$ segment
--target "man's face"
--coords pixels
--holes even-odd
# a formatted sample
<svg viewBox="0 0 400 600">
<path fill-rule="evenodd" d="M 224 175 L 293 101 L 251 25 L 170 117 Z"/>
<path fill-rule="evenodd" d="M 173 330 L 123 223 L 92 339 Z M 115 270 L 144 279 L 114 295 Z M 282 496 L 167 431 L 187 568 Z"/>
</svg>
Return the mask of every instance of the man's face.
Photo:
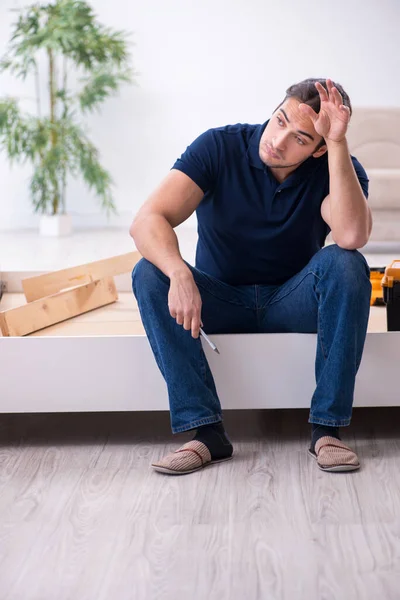
<svg viewBox="0 0 400 600">
<path fill-rule="evenodd" d="M 300 112 L 298 108 L 300 101 L 295 98 L 289 98 L 274 112 L 261 137 L 259 151 L 260 159 L 269 167 L 275 169 L 289 169 L 293 170 L 312 155 L 317 158 L 327 150 L 325 145 L 315 153 L 315 148 L 323 138 L 316 133 L 311 119 Z"/>
</svg>

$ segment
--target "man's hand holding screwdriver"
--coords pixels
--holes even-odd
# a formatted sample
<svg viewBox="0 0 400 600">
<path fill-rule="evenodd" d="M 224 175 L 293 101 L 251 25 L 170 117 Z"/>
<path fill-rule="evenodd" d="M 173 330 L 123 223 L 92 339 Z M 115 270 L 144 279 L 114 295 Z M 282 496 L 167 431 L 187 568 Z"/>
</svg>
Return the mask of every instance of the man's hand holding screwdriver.
<svg viewBox="0 0 400 600">
<path fill-rule="evenodd" d="M 199 290 L 189 269 L 185 269 L 171 274 L 170 281 L 170 288 L 168 298 L 168 305 L 171 316 L 176 319 L 177 324 L 183 325 L 184 329 L 191 332 L 192 338 L 198 338 L 201 325 L 201 312 L 202 302 Z"/>
</svg>

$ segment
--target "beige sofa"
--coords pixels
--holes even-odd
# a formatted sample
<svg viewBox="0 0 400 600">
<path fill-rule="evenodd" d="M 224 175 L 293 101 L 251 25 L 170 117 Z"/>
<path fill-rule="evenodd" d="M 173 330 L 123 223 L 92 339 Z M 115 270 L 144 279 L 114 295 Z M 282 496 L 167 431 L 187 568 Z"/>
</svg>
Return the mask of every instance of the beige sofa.
<svg viewBox="0 0 400 600">
<path fill-rule="evenodd" d="M 361 163 L 364 167 L 370 180 L 369 195 L 369 203 L 373 212 L 374 225 L 370 241 L 375 242 L 400 242 L 400 108 L 359 108 L 354 109 L 348 132 L 348 136 L 350 151 Z"/>
</svg>

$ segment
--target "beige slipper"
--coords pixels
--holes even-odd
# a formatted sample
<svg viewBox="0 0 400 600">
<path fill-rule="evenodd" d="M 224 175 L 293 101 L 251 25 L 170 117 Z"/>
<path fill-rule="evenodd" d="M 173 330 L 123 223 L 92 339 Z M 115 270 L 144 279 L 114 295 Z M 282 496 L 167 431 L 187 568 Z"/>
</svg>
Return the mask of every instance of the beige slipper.
<svg viewBox="0 0 400 600">
<path fill-rule="evenodd" d="M 151 466 L 157 471 L 168 474 L 177 475 L 188 474 L 201 469 L 206 466 L 227 460 L 231 460 L 232 456 L 217 460 L 212 460 L 211 455 L 207 447 L 201 442 L 193 439 L 174 452 L 167 455 L 158 462 L 152 463 Z"/>
<path fill-rule="evenodd" d="M 353 451 L 339 439 L 328 436 L 324 436 L 317 441 L 315 445 L 315 453 L 310 448 L 309 454 L 317 460 L 318 467 L 323 471 L 336 472 L 343 472 L 356 470 L 360 468 L 359 460 L 355 452 Z"/>
</svg>

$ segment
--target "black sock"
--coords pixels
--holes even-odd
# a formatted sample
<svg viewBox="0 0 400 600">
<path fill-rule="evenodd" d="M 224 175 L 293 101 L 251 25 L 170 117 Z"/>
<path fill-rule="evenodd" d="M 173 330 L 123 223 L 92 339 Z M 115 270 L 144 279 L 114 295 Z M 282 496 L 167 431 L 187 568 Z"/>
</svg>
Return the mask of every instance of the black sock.
<svg viewBox="0 0 400 600">
<path fill-rule="evenodd" d="M 312 423 L 312 437 L 310 450 L 311 449 L 314 453 L 315 449 L 315 445 L 318 440 L 322 437 L 326 436 L 330 436 L 335 438 L 340 439 L 339 432 L 339 427 L 335 427 L 324 425 L 316 424 Z"/>
<path fill-rule="evenodd" d="M 212 460 L 217 460 L 231 456 L 233 452 L 233 448 L 225 432 L 222 422 L 219 423 L 202 426 L 198 428 L 194 440 L 200 441 L 206 445 L 210 452 Z"/>
</svg>

